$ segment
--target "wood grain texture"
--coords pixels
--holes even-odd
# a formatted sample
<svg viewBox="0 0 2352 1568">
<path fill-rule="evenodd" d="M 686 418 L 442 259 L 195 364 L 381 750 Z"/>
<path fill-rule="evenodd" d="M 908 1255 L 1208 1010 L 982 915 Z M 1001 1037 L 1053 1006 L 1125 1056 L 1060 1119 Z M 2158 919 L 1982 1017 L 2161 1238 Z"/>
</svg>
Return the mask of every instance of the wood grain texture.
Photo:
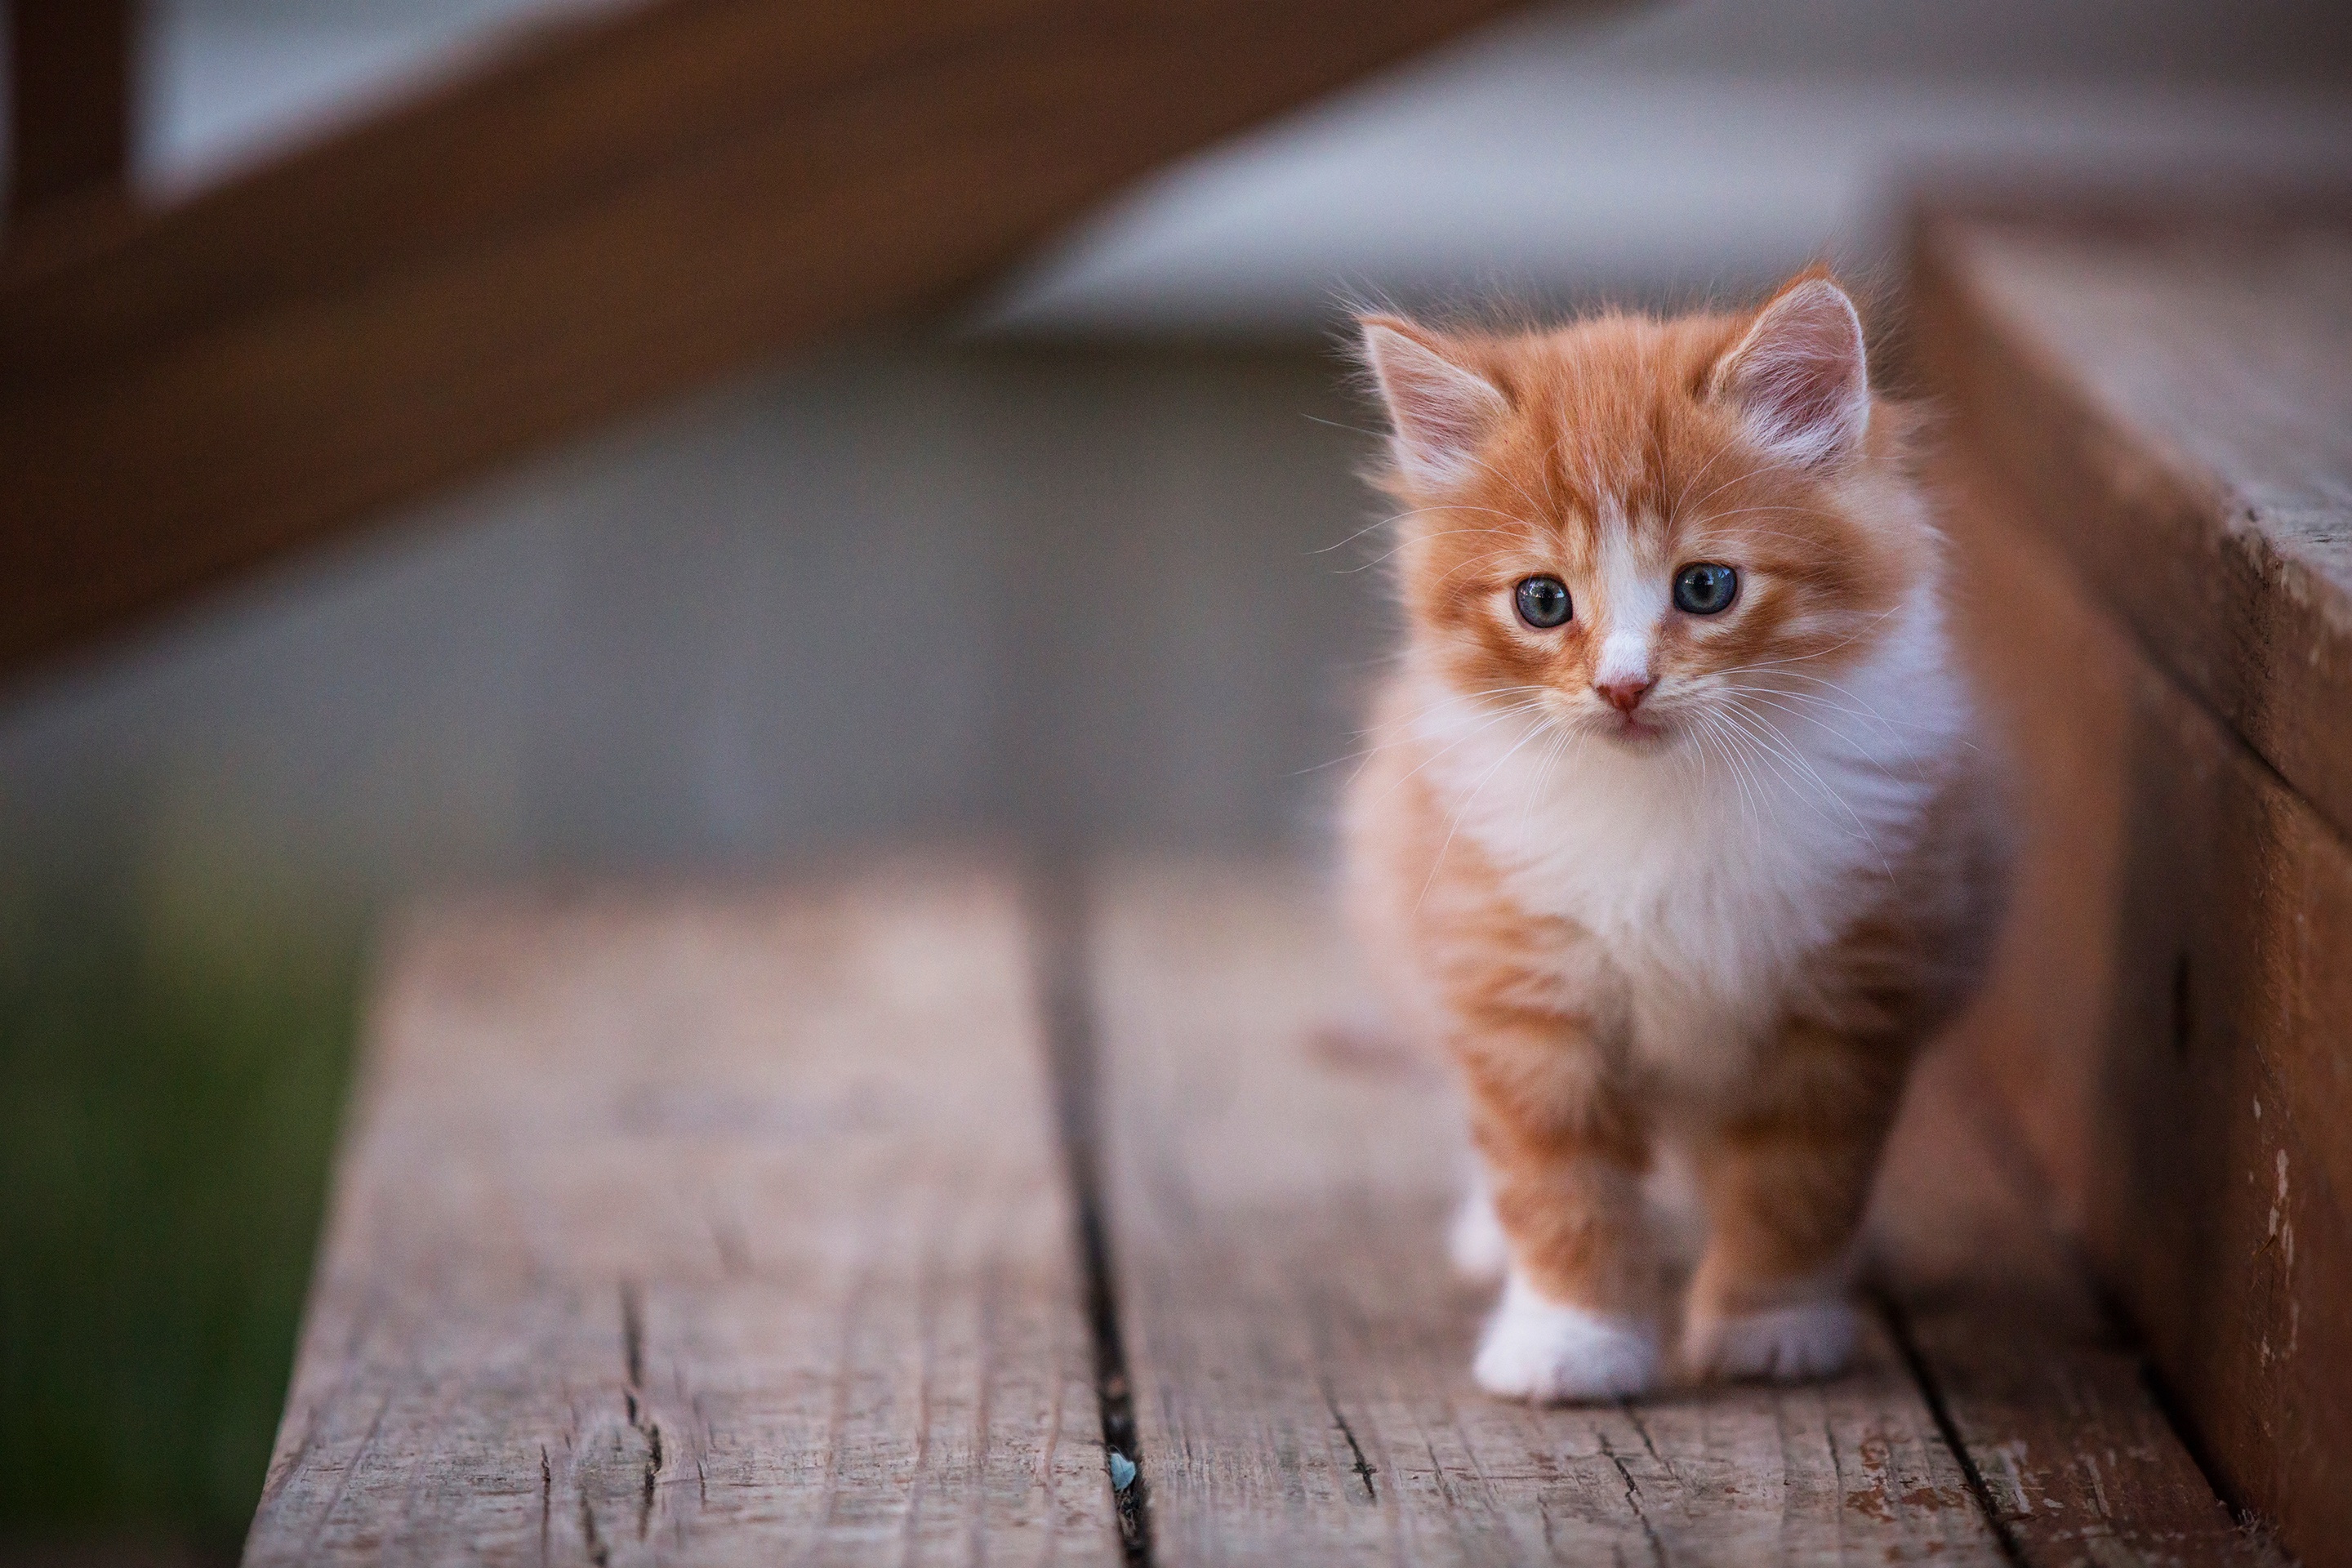
<svg viewBox="0 0 2352 1568">
<path fill-rule="evenodd" d="M 372 1022 L 365 1068 L 284 1425 L 247 1552 L 247 1563 L 1117 1562 L 1118 1555 L 1071 1237 L 1018 912 L 1000 883 L 975 873 L 898 870 L 803 896 L 490 905 L 420 920 L 398 945 Z"/>
<path fill-rule="evenodd" d="M 2017 754 L 2023 847 L 2015 916 L 1974 1028 L 1979 1055 L 2099 1271 L 2137 1324 L 2229 1495 L 2276 1524 L 2282 1544 L 2311 1563 L 2352 1562 L 2352 857 L 2342 836 L 2126 629 L 2103 576 L 2086 579 L 2036 506 L 1972 460 L 1955 459 L 1947 471 L 1963 633 L 1991 710 Z"/>
<path fill-rule="evenodd" d="M 2352 216 L 2338 208 L 2297 218 L 2285 208 L 2234 220 L 2085 224 L 1953 218 L 1924 223 L 1915 259 L 1913 302 L 1921 363 L 1965 439 L 2024 500 L 2030 513 L 2150 652 L 2340 829 L 2352 828 Z"/>
<path fill-rule="evenodd" d="M 2147 1389 L 2145 1355 L 2119 1335 L 2073 1253 L 2051 1226 L 2051 1193 L 1984 1072 L 1983 1009 L 1962 1023 L 1921 1065 L 1891 1141 L 1871 1217 L 1873 1272 L 1950 1435 L 1972 1460 L 1979 1500 L 2025 1563 L 2147 1568 L 2168 1564 L 2273 1565 L 2286 1561 L 2265 1533 L 2242 1525 L 2219 1497 Z"/>
<path fill-rule="evenodd" d="M 1483 1395 L 1467 1370 L 1484 1295 L 1450 1279 L 1439 1239 L 1459 1179 L 1462 1133 L 1444 1075 L 1368 1035 L 1341 1029 L 1360 993 L 1316 887 L 1301 876 L 1158 866 L 1109 879 L 1097 893 L 1094 963 L 1098 1001 L 1104 1189 L 1159 1563 L 2000 1563 L 2006 1559 L 1918 1388 L 1874 1324 L 1853 1374 L 1822 1387 L 1716 1389 L 1596 1409 L 1537 1410 Z"/>
<path fill-rule="evenodd" d="M 1093 0 L 983 0 L 818 8 L 746 0 L 657 0 L 172 212 L 58 237 L 10 260 L 0 284 L 0 668 L 118 621 L 524 447 L 849 324 L 935 300 L 983 277 L 1119 184 L 1155 164 L 1506 8 L 1501 0 L 1196 0 L 1140 9 Z"/>
</svg>

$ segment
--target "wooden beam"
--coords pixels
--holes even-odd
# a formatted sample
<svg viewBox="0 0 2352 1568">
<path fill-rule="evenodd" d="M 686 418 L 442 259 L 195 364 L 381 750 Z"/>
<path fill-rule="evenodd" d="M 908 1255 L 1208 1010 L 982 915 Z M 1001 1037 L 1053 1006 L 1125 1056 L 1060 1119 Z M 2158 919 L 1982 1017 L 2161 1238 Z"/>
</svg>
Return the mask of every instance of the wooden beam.
<svg viewBox="0 0 2352 1568">
<path fill-rule="evenodd" d="M 127 175 L 130 141 L 130 68 L 131 50 L 131 0 L 16 0 L 6 8 L 11 112 L 10 222 L 20 226 L 79 197 L 120 195 Z"/>
<path fill-rule="evenodd" d="M 1156 164 L 1507 8 L 1501 0 L 1190 0 L 1142 8 L 1099 0 L 982 0 L 813 7 L 749 0 L 665 0 L 561 40 L 173 212 L 55 237 L 0 268 L 0 669 L 92 634 L 528 446 L 857 321 L 934 301 L 985 276 L 1116 187 Z"/>
</svg>

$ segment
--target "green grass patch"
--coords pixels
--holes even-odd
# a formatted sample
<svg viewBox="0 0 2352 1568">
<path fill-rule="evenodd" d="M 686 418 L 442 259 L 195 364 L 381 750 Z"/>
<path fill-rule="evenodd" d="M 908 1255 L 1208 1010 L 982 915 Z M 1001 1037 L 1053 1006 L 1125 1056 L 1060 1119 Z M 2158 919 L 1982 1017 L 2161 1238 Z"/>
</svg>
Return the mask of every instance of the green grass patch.
<svg viewBox="0 0 2352 1568">
<path fill-rule="evenodd" d="M 352 921 L 294 917 L 251 898 L 39 893 L 17 888 L 0 897 L 0 1537 L 154 1534 L 215 1550 L 240 1541 L 259 1492 L 283 1397 L 321 1209 L 353 1034 L 357 943 Z"/>
</svg>

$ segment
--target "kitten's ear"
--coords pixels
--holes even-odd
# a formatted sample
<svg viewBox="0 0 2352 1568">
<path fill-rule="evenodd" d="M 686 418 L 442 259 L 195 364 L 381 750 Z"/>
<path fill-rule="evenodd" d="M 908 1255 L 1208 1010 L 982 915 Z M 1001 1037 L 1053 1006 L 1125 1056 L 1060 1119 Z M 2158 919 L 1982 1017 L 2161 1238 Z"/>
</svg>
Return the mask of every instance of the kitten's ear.
<svg viewBox="0 0 2352 1568">
<path fill-rule="evenodd" d="M 1868 425 L 1870 396 L 1863 331 L 1857 311 L 1848 295 L 1827 277 L 1812 276 L 1795 280 L 1764 307 L 1745 337 L 1715 366 L 1710 392 L 1741 408 L 1756 440 L 1769 451 L 1799 467 L 1834 467 L 1858 451 Z"/>
<path fill-rule="evenodd" d="M 1460 480 L 1471 466 L 1475 449 L 1509 406 L 1502 393 L 1488 379 L 1446 357 L 1438 340 L 1410 323 L 1393 317 L 1362 318 L 1363 355 L 1377 379 L 1392 426 L 1391 447 L 1398 465 L 1407 477 L 1424 484 L 1442 485 Z"/>
</svg>

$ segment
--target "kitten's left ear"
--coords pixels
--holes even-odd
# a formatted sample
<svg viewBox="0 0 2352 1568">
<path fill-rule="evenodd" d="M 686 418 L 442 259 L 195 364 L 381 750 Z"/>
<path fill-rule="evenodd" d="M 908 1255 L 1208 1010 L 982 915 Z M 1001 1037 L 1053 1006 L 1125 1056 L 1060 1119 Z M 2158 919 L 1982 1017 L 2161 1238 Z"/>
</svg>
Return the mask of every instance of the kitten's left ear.
<svg viewBox="0 0 2352 1568">
<path fill-rule="evenodd" d="M 1378 383 L 1392 424 L 1391 451 L 1403 473 L 1425 484 L 1442 486 L 1459 481 L 1475 464 L 1476 450 L 1509 406 L 1502 393 L 1492 382 L 1448 356 L 1437 338 L 1394 316 L 1361 318 L 1362 353 Z"/>
<path fill-rule="evenodd" d="M 1798 467 L 1833 467 L 1858 452 L 1869 421 L 1870 397 L 1863 331 L 1857 311 L 1848 295 L 1827 277 L 1811 276 L 1793 282 L 1765 306 L 1741 342 L 1718 362 L 1710 379 L 1710 393 L 1740 407 L 1755 439 L 1769 452 Z"/>
</svg>

